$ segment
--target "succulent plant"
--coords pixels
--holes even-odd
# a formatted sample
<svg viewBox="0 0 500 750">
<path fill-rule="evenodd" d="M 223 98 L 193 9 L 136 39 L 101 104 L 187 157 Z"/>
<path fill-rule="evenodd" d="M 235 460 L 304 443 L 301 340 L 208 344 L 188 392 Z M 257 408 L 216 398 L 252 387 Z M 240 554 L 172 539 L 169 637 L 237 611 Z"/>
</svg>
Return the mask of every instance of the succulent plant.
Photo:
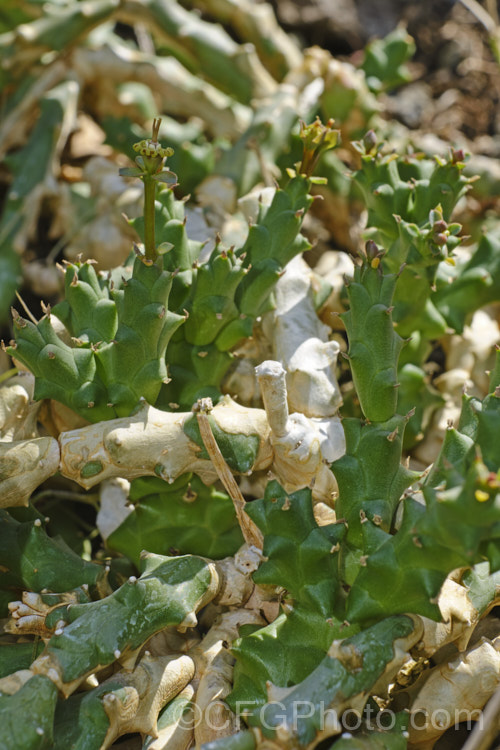
<svg viewBox="0 0 500 750">
<path fill-rule="evenodd" d="M 49 238 L 61 237 L 50 258 L 68 243 L 61 294 L 53 293 L 38 322 L 23 301 L 13 312 L 12 369 L 0 375 L 0 594 L 4 631 L 0 638 L 1 747 L 101 750 L 132 733 L 144 749 L 200 747 L 204 750 L 331 749 L 432 747 L 448 726 L 416 727 L 416 712 L 431 718 L 435 709 L 481 711 L 500 681 L 498 626 L 489 612 L 500 602 L 500 348 L 472 364 L 491 373 L 462 396 L 461 410 L 440 434 L 433 421 L 453 400 L 431 369 L 437 358 L 447 368 L 480 309 L 499 301 L 498 227 L 493 222 L 468 245 L 456 218 L 472 184 L 461 149 L 433 158 L 392 149 L 391 125 L 379 123 L 380 96 L 406 82 L 414 43 L 403 28 L 369 44 L 357 68 L 318 48 L 304 50 L 280 28 L 269 5 L 241 0 L 125 0 L 23 4 L 0 15 L 6 114 L 0 128 L 0 150 L 12 175 L 0 221 L 0 318 L 27 268 L 36 223 L 50 205 Z M 106 207 L 74 159 L 67 162 L 82 107 L 115 151 Z M 82 239 L 74 229 L 119 213 L 126 192 L 131 219 L 113 224 L 130 254 L 116 266 L 72 253 Z M 353 259 L 334 251 L 351 271 L 322 278 L 302 260 L 321 221 L 329 228 L 340 223 Z M 349 225 L 363 208 L 365 249 Z M 432 465 L 419 463 L 418 445 L 432 445 Z M 122 167 L 133 139 L 135 164 Z"/>
</svg>

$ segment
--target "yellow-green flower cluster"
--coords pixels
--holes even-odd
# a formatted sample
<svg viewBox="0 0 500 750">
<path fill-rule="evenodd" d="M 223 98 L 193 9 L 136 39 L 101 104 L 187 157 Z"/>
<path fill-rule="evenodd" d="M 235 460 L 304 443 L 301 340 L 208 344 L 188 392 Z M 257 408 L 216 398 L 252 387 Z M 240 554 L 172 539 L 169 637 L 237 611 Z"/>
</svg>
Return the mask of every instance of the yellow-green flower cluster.
<svg viewBox="0 0 500 750">
<path fill-rule="evenodd" d="M 133 149 L 142 156 L 151 157 L 155 157 L 159 156 L 163 158 L 167 158 L 173 155 L 174 151 L 171 147 L 162 147 L 157 141 L 151 140 L 141 140 L 141 141 L 133 145 Z"/>
</svg>

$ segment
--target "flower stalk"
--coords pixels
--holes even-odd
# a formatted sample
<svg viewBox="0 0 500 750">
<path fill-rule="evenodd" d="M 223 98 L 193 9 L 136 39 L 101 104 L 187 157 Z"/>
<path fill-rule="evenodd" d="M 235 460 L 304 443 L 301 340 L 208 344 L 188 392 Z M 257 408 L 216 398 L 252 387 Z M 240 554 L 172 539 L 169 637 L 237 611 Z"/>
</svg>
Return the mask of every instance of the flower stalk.
<svg viewBox="0 0 500 750">
<path fill-rule="evenodd" d="M 326 151 L 336 147 L 338 145 L 340 137 L 340 131 L 333 128 L 334 120 L 330 118 L 325 126 L 318 117 L 314 122 L 308 125 L 303 122 L 300 123 L 300 137 L 303 143 L 303 155 L 299 170 L 299 174 L 303 174 L 309 177 L 313 175 L 318 162 L 321 157 Z"/>
<path fill-rule="evenodd" d="M 121 176 L 139 177 L 144 184 L 144 261 L 147 265 L 151 265 L 156 261 L 158 254 L 155 239 L 155 206 L 156 188 L 158 181 L 173 186 L 177 183 L 177 176 L 168 169 L 164 169 L 164 160 L 174 154 L 173 149 L 169 147 L 163 148 L 158 141 L 159 130 L 161 123 L 161 118 L 155 118 L 153 122 L 151 139 L 141 141 L 133 145 L 134 151 L 139 152 L 135 160 L 137 167 L 119 169 Z"/>
</svg>

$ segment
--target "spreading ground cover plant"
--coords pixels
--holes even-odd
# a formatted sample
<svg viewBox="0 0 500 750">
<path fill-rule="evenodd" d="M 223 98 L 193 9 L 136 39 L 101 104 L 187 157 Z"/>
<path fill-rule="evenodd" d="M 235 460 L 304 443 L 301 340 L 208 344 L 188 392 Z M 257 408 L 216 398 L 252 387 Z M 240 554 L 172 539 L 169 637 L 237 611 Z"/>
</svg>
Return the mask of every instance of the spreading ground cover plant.
<svg viewBox="0 0 500 750">
<path fill-rule="evenodd" d="M 61 286 L 49 275 L 41 319 L 28 310 L 13 309 L 11 343 L 3 348 L 12 360 L 0 387 L 0 597 L 4 619 L 0 640 L 1 746 L 8 748 L 221 748 L 431 748 L 461 721 L 489 726 L 482 711 L 500 684 L 500 637 L 494 609 L 500 593 L 500 350 L 497 345 L 500 290 L 500 233 L 495 221 L 467 237 L 459 221 L 469 195 L 481 195 L 462 149 L 449 147 L 434 156 L 407 146 L 379 117 L 380 93 L 405 83 L 414 42 L 401 29 L 368 47 L 358 69 L 318 48 L 304 51 L 278 27 L 268 5 L 255 15 L 247 2 L 201 3 L 203 15 L 192 14 L 190 3 L 92 1 L 44 9 L 32 2 L 6 14 L 2 43 L 8 62 L 2 73 L 8 93 L 2 139 L 12 177 L 1 217 L 4 316 L 22 269 L 28 281 L 34 262 L 18 254 L 34 235 L 23 214 L 28 203 L 38 218 L 51 207 L 52 231 L 63 224 Z M 74 115 L 91 89 L 91 113 L 114 148 L 127 154 L 75 174 L 66 162 L 66 180 L 55 179 Z M 324 211 L 334 213 L 350 254 L 325 250 L 314 272 L 303 262 Z M 158 118 L 155 97 L 168 96 L 171 118 Z M 439 352 L 449 360 L 439 378 L 430 379 Z M 111 20 L 135 30 L 137 49 Z M 473 342 L 487 317 L 488 343 Z M 473 378 L 473 387 L 457 396 L 456 382 Z M 51 258 L 35 267 L 38 274 L 54 271 Z M 25 117 L 31 102 L 38 103 L 35 123 Z M 357 232 L 345 231 L 358 214 Z"/>
</svg>

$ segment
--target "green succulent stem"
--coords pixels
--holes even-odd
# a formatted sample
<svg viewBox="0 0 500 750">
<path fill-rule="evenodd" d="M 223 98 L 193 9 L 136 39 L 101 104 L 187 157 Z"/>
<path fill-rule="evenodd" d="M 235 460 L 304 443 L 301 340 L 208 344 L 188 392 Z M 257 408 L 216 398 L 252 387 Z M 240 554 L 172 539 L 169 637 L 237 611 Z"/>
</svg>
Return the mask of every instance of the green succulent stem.
<svg viewBox="0 0 500 750">
<path fill-rule="evenodd" d="M 8 370 L 0 375 L 0 384 L 4 382 L 10 378 L 16 375 L 19 371 L 17 367 L 13 367 Z"/>
<path fill-rule="evenodd" d="M 156 184 L 151 175 L 145 175 L 143 179 L 144 185 L 144 239 L 145 259 L 154 263 L 157 257 L 157 253 L 155 241 L 155 204 Z"/>
</svg>

